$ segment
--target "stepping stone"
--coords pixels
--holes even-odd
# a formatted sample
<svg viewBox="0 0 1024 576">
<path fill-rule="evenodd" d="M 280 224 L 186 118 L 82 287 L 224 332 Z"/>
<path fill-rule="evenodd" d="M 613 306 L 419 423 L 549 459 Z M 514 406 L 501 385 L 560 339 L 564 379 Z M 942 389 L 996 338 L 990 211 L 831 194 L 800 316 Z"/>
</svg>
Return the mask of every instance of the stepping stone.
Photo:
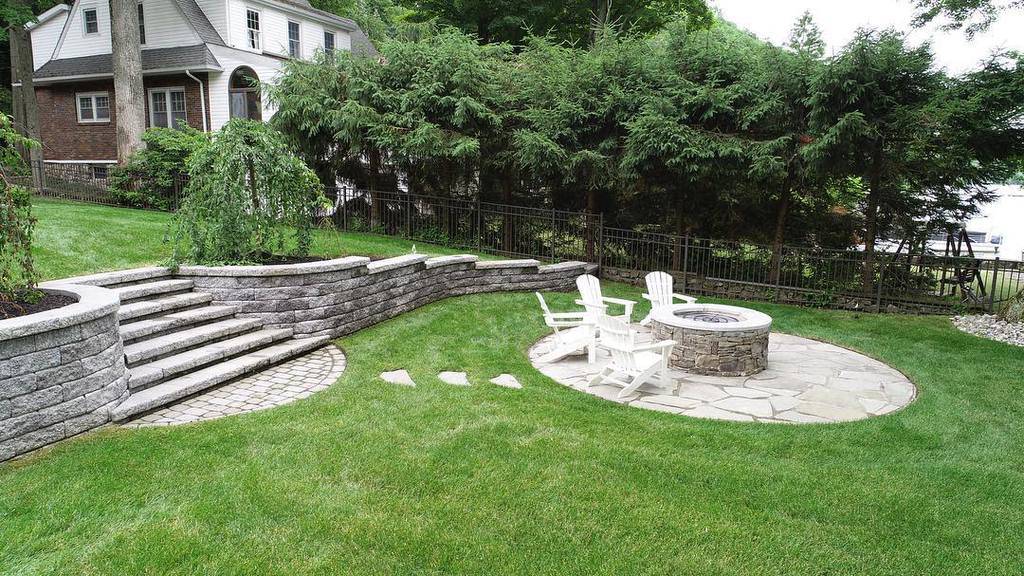
<svg viewBox="0 0 1024 576">
<path fill-rule="evenodd" d="M 655 395 L 648 395 L 643 397 L 643 402 L 648 403 L 658 404 L 671 407 L 685 409 L 694 408 L 702 403 L 694 399 L 662 394 Z"/>
<path fill-rule="evenodd" d="M 746 388 L 731 386 L 727 386 L 722 389 L 731 396 L 752 399 L 767 398 L 773 395 L 765 391 Z"/>
<path fill-rule="evenodd" d="M 769 417 L 773 416 L 773 411 L 771 403 L 768 400 L 762 399 L 731 397 L 714 402 L 713 406 L 719 408 L 733 412 L 744 414 L 756 417 Z"/>
<path fill-rule="evenodd" d="M 513 375 L 505 373 L 507 374 L 502 374 L 490 380 L 491 383 L 508 388 L 521 389 L 522 385 Z"/>
<path fill-rule="evenodd" d="M 379 375 L 381 379 L 389 383 L 413 387 L 416 386 L 410 375 L 406 370 L 402 369 L 397 371 L 383 372 Z"/>
<path fill-rule="evenodd" d="M 451 385 L 462 386 L 470 386 L 466 372 L 459 372 L 445 371 L 438 374 L 438 378 L 443 382 Z"/>
</svg>

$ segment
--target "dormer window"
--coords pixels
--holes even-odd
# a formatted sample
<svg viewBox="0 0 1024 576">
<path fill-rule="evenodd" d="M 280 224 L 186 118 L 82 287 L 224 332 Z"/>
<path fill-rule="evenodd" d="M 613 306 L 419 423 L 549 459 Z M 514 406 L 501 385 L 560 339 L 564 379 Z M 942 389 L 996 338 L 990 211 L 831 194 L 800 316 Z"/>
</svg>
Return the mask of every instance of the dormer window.
<svg viewBox="0 0 1024 576">
<path fill-rule="evenodd" d="M 84 32 L 86 35 L 97 34 L 99 33 L 98 18 L 98 13 L 96 8 L 85 8 L 83 11 L 83 18 Z"/>
<path fill-rule="evenodd" d="M 250 49 L 258 50 L 261 49 L 260 18 L 260 13 L 254 10 L 248 9 L 246 17 L 247 27 L 247 33 L 248 45 Z"/>
<path fill-rule="evenodd" d="M 324 34 L 324 50 L 329 54 L 333 53 L 335 48 L 335 36 L 333 32 L 325 31 Z"/>
<path fill-rule="evenodd" d="M 289 55 L 294 58 L 301 58 L 300 27 L 298 22 L 288 21 L 288 38 L 289 46 L 288 44 Z"/>
</svg>

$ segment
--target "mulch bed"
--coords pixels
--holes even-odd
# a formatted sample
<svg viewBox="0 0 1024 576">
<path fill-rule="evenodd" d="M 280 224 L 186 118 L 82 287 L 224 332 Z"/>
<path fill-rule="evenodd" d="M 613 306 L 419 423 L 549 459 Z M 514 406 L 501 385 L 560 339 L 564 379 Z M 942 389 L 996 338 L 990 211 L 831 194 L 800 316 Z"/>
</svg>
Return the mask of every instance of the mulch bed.
<svg viewBox="0 0 1024 576">
<path fill-rule="evenodd" d="M 330 259 L 320 256 L 303 256 L 271 255 L 266 255 L 260 258 L 260 263 L 264 265 L 273 265 L 296 264 L 320 261 Z"/>
<path fill-rule="evenodd" d="M 35 303 L 3 301 L 0 301 L 0 319 L 7 319 L 46 311 L 70 305 L 78 302 L 77 298 L 71 296 L 46 293 L 41 300 Z"/>
</svg>

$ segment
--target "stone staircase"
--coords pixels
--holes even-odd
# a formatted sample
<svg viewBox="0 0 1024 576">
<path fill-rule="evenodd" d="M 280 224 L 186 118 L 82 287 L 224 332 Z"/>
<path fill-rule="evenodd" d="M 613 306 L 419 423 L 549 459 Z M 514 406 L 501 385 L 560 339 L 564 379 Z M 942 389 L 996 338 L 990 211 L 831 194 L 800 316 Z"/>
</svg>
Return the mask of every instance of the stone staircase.
<svg viewBox="0 0 1024 576">
<path fill-rule="evenodd" d="M 145 277 L 106 287 L 118 293 L 122 303 L 118 313 L 126 363 L 129 373 L 129 397 L 110 412 L 114 421 L 122 421 L 172 403 L 251 372 L 265 368 L 322 346 L 329 341 L 328 337 L 294 338 L 291 328 L 268 329 L 259 318 L 238 317 L 236 307 L 211 304 L 212 295 L 194 291 L 192 280 L 173 278 L 169 272 L 154 272 Z"/>
</svg>

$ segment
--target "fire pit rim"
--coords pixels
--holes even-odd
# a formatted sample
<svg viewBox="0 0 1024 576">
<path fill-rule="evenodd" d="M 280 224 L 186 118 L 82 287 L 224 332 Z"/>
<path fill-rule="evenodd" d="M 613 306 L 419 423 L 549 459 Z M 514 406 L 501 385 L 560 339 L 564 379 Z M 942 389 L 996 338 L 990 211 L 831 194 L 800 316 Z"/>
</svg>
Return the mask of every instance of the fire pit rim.
<svg viewBox="0 0 1024 576">
<path fill-rule="evenodd" d="M 693 330 L 702 330 L 718 332 L 736 332 L 769 329 L 772 323 L 772 318 L 766 314 L 748 308 L 719 304 L 676 304 L 657 308 L 653 313 L 651 320 L 669 326 Z M 739 321 L 722 323 L 705 322 L 677 316 L 677 312 L 714 312 L 739 316 Z"/>
</svg>

